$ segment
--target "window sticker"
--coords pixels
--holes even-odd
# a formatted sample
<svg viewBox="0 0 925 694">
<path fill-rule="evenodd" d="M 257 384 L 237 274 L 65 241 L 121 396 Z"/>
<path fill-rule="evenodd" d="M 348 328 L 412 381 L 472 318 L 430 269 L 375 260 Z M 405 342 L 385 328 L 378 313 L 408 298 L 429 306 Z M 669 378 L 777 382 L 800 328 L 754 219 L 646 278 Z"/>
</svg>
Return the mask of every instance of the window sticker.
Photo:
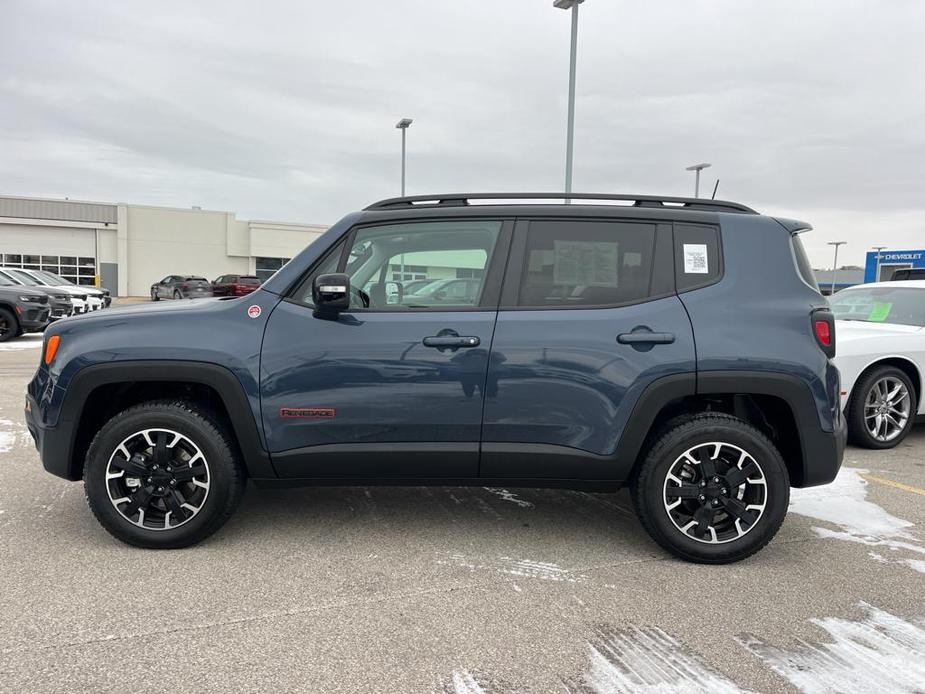
<svg viewBox="0 0 925 694">
<path fill-rule="evenodd" d="M 554 240 L 553 283 L 559 285 L 576 285 L 614 287 L 618 286 L 618 243 L 563 240 Z"/>
<path fill-rule="evenodd" d="M 684 266 L 684 270 L 685 274 L 708 274 L 708 252 L 706 244 L 683 244 Z"/>
<path fill-rule="evenodd" d="M 892 302 L 874 302 L 867 319 L 868 321 L 877 322 L 881 322 L 886 321 L 889 316 L 892 306 Z"/>
</svg>

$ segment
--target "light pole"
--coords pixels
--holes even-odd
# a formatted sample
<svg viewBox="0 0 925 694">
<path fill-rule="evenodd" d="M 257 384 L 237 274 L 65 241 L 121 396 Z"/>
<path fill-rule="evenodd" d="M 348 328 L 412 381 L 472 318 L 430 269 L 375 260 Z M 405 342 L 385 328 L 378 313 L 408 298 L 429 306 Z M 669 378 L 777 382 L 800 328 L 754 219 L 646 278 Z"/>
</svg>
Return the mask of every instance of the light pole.
<svg viewBox="0 0 925 694">
<path fill-rule="evenodd" d="M 847 243 L 844 241 L 835 241 L 833 242 L 828 242 L 827 245 L 834 246 L 833 272 L 830 290 L 830 295 L 834 295 L 837 275 L 837 259 L 839 246 Z"/>
<path fill-rule="evenodd" d="M 880 271 L 881 255 L 881 251 L 888 247 L 885 246 L 877 246 L 871 248 L 877 251 L 876 260 L 876 266 L 874 282 L 880 282 Z"/>
<path fill-rule="evenodd" d="M 402 136 L 401 169 L 401 196 L 405 197 L 406 158 L 406 132 L 408 127 L 412 124 L 413 120 L 409 118 L 403 118 L 396 124 L 396 128 L 401 130 Z"/>
<path fill-rule="evenodd" d="M 565 193 L 572 193 L 573 148 L 574 130 L 575 90 L 577 51 L 578 25 L 578 13 L 579 5 L 585 0 L 553 0 L 554 7 L 566 10 L 571 10 L 571 35 L 568 104 L 565 176 Z M 567 198 L 565 202 L 571 202 Z"/>
<path fill-rule="evenodd" d="M 696 171 L 695 184 L 695 198 L 699 198 L 699 189 L 700 173 L 703 169 L 708 168 L 712 165 L 709 163 L 702 163 L 694 165 L 685 168 L 688 171 Z"/>
</svg>

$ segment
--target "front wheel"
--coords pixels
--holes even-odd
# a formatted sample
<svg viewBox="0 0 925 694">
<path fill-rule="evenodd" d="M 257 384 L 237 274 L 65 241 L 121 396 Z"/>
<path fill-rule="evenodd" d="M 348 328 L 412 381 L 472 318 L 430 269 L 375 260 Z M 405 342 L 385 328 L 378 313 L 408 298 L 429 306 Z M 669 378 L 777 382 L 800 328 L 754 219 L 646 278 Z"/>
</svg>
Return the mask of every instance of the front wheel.
<svg viewBox="0 0 925 694">
<path fill-rule="evenodd" d="M 5 308 L 0 307 L 0 342 L 4 342 L 15 338 L 20 334 L 20 330 L 18 322 L 12 312 Z"/>
<path fill-rule="evenodd" d="M 151 300 L 155 302 L 160 300 L 157 290 L 152 288 L 151 293 Z"/>
<path fill-rule="evenodd" d="M 906 437 L 911 429 L 917 408 L 916 393 L 911 381 L 905 372 L 893 366 L 879 366 L 863 375 L 854 386 L 848 407 L 847 420 L 849 433 L 852 443 L 868 449 L 886 449 L 895 447 Z"/>
<path fill-rule="evenodd" d="M 744 559 L 765 546 L 776 534 L 785 517 L 789 502 L 789 478 L 785 463 L 773 443 L 762 433 L 742 420 L 723 414 L 709 413 L 672 421 L 651 447 L 636 474 L 631 491 L 636 510 L 645 529 L 656 542 L 672 554 L 691 562 L 721 564 Z"/>
<path fill-rule="evenodd" d="M 207 538 L 219 529 L 233 513 L 245 488 L 245 475 L 231 438 L 211 415 L 188 402 L 163 400 L 144 403 L 124 410 L 105 424 L 96 435 L 88 451 L 84 469 L 84 485 L 88 504 L 98 520 L 109 533 L 126 543 L 140 547 L 165 549 L 186 547 Z"/>
</svg>

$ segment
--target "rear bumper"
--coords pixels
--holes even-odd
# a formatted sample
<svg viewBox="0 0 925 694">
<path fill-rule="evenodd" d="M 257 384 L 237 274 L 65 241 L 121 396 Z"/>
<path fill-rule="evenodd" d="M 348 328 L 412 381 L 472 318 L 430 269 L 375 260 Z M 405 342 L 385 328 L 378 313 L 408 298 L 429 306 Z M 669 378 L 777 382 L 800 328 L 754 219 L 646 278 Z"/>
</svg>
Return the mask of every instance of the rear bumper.
<svg viewBox="0 0 925 694">
<path fill-rule="evenodd" d="M 832 433 L 819 430 L 801 432 L 803 439 L 803 455 L 804 459 L 803 478 L 800 487 L 808 487 L 828 484 L 836 478 L 842 463 L 847 439 L 847 426 L 845 418 L 840 416 L 838 424 Z"/>
</svg>

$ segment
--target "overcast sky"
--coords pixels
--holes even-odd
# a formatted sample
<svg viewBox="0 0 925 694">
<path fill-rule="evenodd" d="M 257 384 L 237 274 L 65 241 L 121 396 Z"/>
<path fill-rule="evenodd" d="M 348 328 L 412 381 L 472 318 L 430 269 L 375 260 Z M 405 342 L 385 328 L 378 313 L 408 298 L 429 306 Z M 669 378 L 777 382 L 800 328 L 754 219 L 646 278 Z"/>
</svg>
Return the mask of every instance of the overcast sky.
<svg viewBox="0 0 925 694">
<path fill-rule="evenodd" d="M 330 0 L 179 2 L 1 0 L 0 29 L 0 193 L 234 210 L 239 217 L 330 224 L 349 211 L 400 192 L 400 135 L 393 125 L 402 116 L 415 118 L 408 136 L 408 192 L 562 190 L 570 17 L 547 0 Z M 581 6 L 574 188 L 583 191 L 691 195 L 694 181 L 685 165 L 710 161 L 701 186 L 709 193 L 719 177 L 719 197 L 744 202 L 760 211 L 804 219 L 816 227 L 804 240 L 817 268 L 831 266 L 830 240 L 846 240 L 839 261 L 862 263 L 864 251 L 876 244 L 897 248 L 925 248 L 925 4 L 922 0 L 812 1 L 588 0 Z"/>
</svg>

